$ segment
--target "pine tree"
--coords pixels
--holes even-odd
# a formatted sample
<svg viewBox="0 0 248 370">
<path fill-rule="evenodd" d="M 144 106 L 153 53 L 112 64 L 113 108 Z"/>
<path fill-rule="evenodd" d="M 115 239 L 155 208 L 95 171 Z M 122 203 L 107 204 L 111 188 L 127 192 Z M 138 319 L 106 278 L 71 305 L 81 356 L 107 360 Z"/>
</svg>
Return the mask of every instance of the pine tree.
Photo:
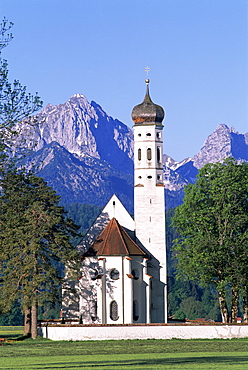
<svg viewBox="0 0 248 370">
<path fill-rule="evenodd" d="M 37 306 L 49 302 L 53 302 L 59 299 L 60 291 L 63 280 L 63 265 L 69 261 L 71 274 L 78 271 L 79 256 L 69 239 L 77 234 L 77 228 L 73 221 L 65 217 L 65 211 L 59 204 L 60 198 L 42 179 L 24 171 L 9 170 L 1 180 L 2 194 L 0 198 L 0 272 L 1 276 L 0 305 L 2 312 L 8 311 L 16 299 L 21 299 L 22 308 L 25 313 L 25 323 L 31 315 L 31 329 L 32 339 L 37 337 Z"/>
</svg>

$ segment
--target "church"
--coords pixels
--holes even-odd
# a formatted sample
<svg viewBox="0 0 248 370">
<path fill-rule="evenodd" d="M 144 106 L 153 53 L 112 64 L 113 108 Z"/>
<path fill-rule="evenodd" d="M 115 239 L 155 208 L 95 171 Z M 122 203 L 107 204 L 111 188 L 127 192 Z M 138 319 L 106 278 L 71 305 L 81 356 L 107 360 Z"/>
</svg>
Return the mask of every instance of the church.
<svg viewBox="0 0 248 370">
<path fill-rule="evenodd" d="M 112 324 L 167 323 L 167 289 L 166 256 L 165 207 L 165 201 L 163 179 L 163 141 L 162 136 L 164 111 L 162 107 L 152 102 L 149 91 L 149 79 L 146 79 L 146 93 L 143 102 L 133 108 L 132 115 L 134 135 L 134 220 L 130 215 L 116 195 L 113 195 L 77 247 L 82 259 L 82 266 L 81 275 L 76 282 L 69 282 L 75 288 L 75 296 L 70 293 L 63 297 L 62 313 L 64 318 L 78 318 L 82 324 Z"/>
</svg>

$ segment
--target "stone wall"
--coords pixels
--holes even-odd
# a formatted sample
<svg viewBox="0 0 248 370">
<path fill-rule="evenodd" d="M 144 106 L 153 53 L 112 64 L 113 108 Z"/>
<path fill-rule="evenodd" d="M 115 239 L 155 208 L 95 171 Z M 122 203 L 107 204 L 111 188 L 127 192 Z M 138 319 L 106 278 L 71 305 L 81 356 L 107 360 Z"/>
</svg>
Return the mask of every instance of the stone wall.
<svg viewBox="0 0 248 370">
<path fill-rule="evenodd" d="M 91 340 L 106 340 L 141 339 L 170 339 L 174 338 L 181 339 L 222 339 L 243 338 L 248 337 L 248 325 L 197 325 L 186 324 L 182 325 L 105 325 L 94 325 L 90 326 L 84 325 L 49 325 L 43 326 L 38 329 L 38 334 L 43 337 L 53 340 L 72 340 L 76 341 Z"/>
</svg>

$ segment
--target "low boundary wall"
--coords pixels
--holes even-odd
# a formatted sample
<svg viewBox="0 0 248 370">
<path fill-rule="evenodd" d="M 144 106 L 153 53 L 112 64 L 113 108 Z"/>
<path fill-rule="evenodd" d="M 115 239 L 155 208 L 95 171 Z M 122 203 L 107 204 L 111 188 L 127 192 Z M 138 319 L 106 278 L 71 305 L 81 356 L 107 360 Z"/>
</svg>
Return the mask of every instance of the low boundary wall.
<svg viewBox="0 0 248 370">
<path fill-rule="evenodd" d="M 90 326 L 84 325 L 45 325 L 38 328 L 38 335 L 53 340 L 70 340 L 75 341 L 98 340 L 114 340 L 137 339 L 171 339 L 175 338 L 180 339 L 222 339 L 243 338 L 248 337 L 248 325 L 190 325 L 186 324 L 166 325 L 153 325 L 112 325 L 94 325 Z"/>
</svg>

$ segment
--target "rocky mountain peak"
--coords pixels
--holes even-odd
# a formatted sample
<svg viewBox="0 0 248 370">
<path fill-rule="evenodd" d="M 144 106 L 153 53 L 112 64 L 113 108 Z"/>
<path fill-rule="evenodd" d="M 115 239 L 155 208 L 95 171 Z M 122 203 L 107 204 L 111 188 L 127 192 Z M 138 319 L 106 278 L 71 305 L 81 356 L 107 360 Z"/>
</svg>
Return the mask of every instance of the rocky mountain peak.
<svg viewBox="0 0 248 370">
<path fill-rule="evenodd" d="M 40 125 L 33 127 L 23 125 L 23 135 L 19 137 L 27 139 L 26 147 L 33 148 L 33 154 L 25 158 L 25 165 L 29 168 L 36 168 L 38 172 L 57 192 L 61 196 L 63 203 L 70 203 L 75 202 L 102 205 L 115 193 L 129 209 L 132 209 L 133 183 L 133 133 L 131 129 L 117 119 L 114 119 L 105 112 L 100 105 L 93 101 L 89 102 L 83 94 L 74 94 L 66 103 L 56 105 L 48 104 L 37 117 Z M 192 158 L 187 158 L 182 161 L 177 162 L 165 153 L 163 158 L 164 168 L 164 183 L 166 191 L 166 199 L 167 207 L 174 207 L 182 202 L 184 186 L 195 181 L 199 169 L 206 163 L 220 161 L 229 156 L 244 161 L 248 161 L 248 134 L 239 134 L 234 127 L 230 128 L 224 124 L 220 124 L 205 141 L 200 151 Z"/>
<path fill-rule="evenodd" d="M 223 160 L 223 159 L 231 156 L 237 159 L 248 160 L 248 147 L 246 143 L 245 136 L 237 132 L 234 127 L 230 128 L 224 124 L 220 124 L 207 138 L 204 143 L 201 149 L 193 158 L 194 166 L 198 169 L 205 165 L 207 163 L 212 163 Z"/>
<path fill-rule="evenodd" d="M 25 134 L 33 139 L 26 144 L 30 148 L 34 142 L 36 143 L 35 150 L 39 150 L 52 142 L 56 142 L 70 153 L 80 158 L 89 155 L 95 158 L 105 160 L 115 167 L 126 171 L 130 171 L 133 165 L 132 161 L 133 155 L 133 135 L 132 130 L 122 123 L 108 115 L 97 103 L 93 102 L 89 103 L 84 95 L 80 94 L 75 94 L 66 102 L 55 106 L 48 104 L 37 117 L 41 123 L 38 127 L 33 128 L 25 127 Z"/>
</svg>

